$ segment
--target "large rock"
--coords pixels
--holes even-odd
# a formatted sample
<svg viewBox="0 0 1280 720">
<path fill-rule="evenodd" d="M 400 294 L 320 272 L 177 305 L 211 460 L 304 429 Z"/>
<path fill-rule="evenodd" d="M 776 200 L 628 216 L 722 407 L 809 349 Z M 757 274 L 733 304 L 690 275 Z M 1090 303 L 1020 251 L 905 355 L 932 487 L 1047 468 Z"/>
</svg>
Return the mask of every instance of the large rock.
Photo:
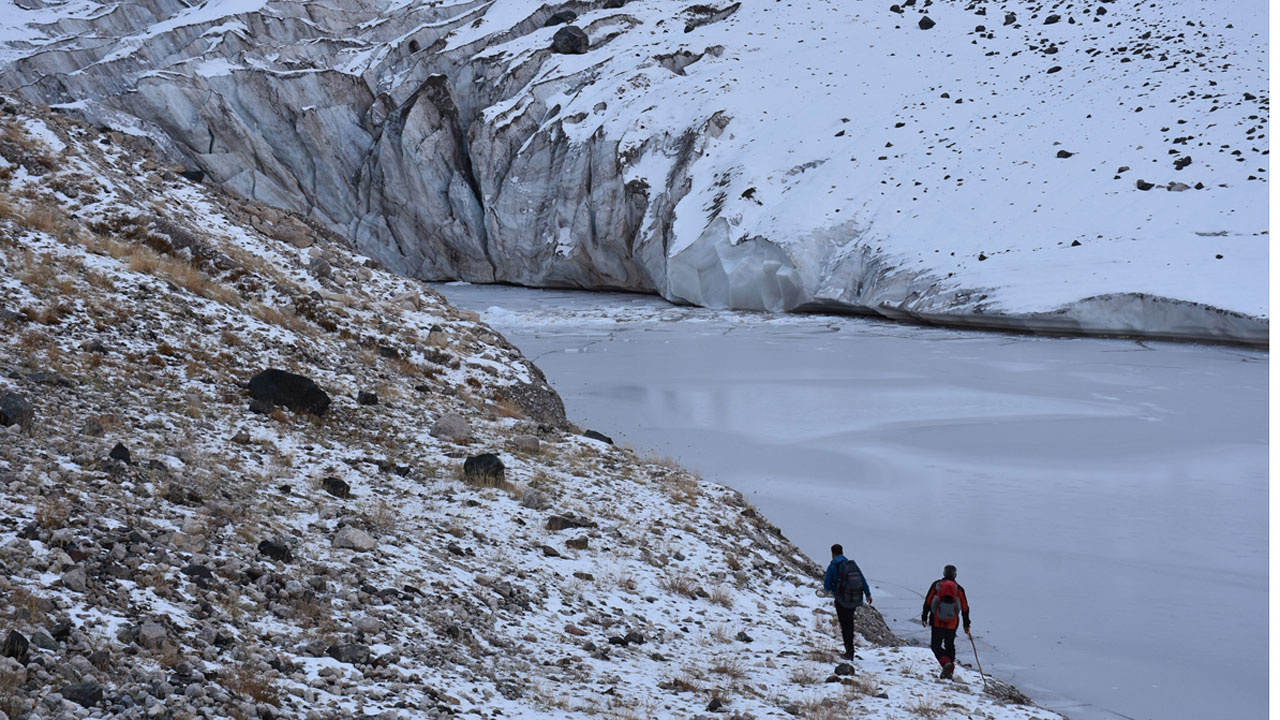
<svg viewBox="0 0 1280 720">
<path fill-rule="evenodd" d="M 347 548 L 362 552 L 370 551 L 376 548 L 378 543 L 371 535 L 357 528 L 348 525 L 340 529 L 333 538 L 333 546 L 337 548 Z"/>
<path fill-rule="evenodd" d="M 59 691 L 63 698 L 87 708 L 91 708 L 102 702 L 104 695 L 103 687 L 94 681 L 88 681 L 77 684 L 66 686 Z"/>
<path fill-rule="evenodd" d="M 585 54 L 590 49 L 590 39 L 582 29 L 572 25 L 568 25 L 556 31 L 552 40 L 552 51 L 556 53 L 569 54 Z"/>
<path fill-rule="evenodd" d="M 21 661 L 26 655 L 30 646 L 29 640 L 16 630 L 10 630 L 6 637 L 2 648 L 0 648 L 0 652 L 4 657 L 16 659 Z"/>
<path fill-rule="evenodd" d="M 257 548 L 259 553 L 275 560 L 286 562 L 293 561 L 293 556 L 292 551 L 289 545 L 283 541 L 272 539 L 264 539 L 258 544 Z"/>
<path fill-rule="evenodd" d="M 463 468 L 464 479 L 473 483 L 488 485 L 501 485 L 505 480 L 505 465 L 497 455 L 490 453 L 486 453 L 478 456 L 470 457 L 465 460 Z"/>
<path fill-rule="evenodd" d="M 435 437 L 457 443 L 464 443 L 470 440 L 472 429 L 470 423 L 459 414 L 449 412 L 440 416 L 430 429 L 430 434 Z"/>
<path fill-rule="evenodd" d="M 163 625 L 153 621 L 149 621 L 144 623 L 138 628 L 137 639 L 138 644 L 145 648 L 154 650 L 162 647 L 167 639 L 167 632 Z"/>
<path fill-rule="evenodd" d="M 301 375 L 278 369 L 267 369 L 254 376 L 249 383 L 250 394 L 255 400 L 274 405 L 283 405 L 296 412 L 306 412 L 319 416 L 323 416 L 331 401 L 330 397 L 311 379 Z"/>
<path fill-rule="evenodd" d="M 35 416 L 33 406 L 23 396 L 13 392 L 7 392 L 0 396 L 0 426 L 10 426 L 17 425 L 25 431 L 30 431 L 33 425 Z"/>
<path fill-rule="evenodd" d="M 87 574 L 83 566 L 77 565 L 61 575 L 60 581 L 62 585 L 67 588 L 76 592 L 84 592 L 87 587 Z"/>
</svg>

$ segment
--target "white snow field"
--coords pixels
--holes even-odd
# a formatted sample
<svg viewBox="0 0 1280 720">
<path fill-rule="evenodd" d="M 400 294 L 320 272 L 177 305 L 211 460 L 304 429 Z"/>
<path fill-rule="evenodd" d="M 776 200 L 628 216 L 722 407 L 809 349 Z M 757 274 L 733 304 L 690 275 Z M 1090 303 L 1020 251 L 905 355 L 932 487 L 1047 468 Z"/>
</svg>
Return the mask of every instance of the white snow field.
<svg viewBox="0 0 1280 720">
<path fill-rule="evenodd" d="M 1263 718 L 1267 705 L 1267 352 L 1217 346 L 1090 339 L 1063 339 L 921 328 L 843 317 L 766 315 L 674 307 L 650 297 L 451 284 L 440 288 L 454 304 L 476 310 L 544 370 L 574 418 L 622 442 L 668 454 L 712 480 L 738 488 L 814 560 L 825 562 L 830 542 L 842 542 L 874 583 L 877 604 L 898 633 L 928 642 L 917 623 L 920 596 L 946 563 L 955 563 L 972 602 L 974 627 L 983 666 L 1050 708 L 1077 719 Z M 970 663 L 973 652 L 961 638 L 960 657 Z"/>
</svg>

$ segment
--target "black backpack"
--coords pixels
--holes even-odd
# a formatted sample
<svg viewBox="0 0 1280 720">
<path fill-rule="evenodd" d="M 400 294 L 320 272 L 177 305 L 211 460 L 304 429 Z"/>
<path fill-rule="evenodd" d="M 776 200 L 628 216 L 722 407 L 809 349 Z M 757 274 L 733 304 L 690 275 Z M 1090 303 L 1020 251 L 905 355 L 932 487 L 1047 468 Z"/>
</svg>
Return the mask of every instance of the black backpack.
<svg viewBox="0 0 1280 720">
<path fill-rule="evenodd" d="M 863 601 L 864 580 L 856 564 L 847 560 L 837 569 L 835 598 L 841 606 L 848 608 L 855 608 L 861 606 Z"/>
</svg>

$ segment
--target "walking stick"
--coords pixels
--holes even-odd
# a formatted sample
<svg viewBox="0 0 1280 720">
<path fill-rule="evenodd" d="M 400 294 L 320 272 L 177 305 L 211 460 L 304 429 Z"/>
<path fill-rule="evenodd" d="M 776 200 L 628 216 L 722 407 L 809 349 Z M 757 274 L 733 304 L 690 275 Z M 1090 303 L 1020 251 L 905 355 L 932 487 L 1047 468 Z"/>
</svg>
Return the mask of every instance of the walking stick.
<svg viewBox="0 0 1280 720">
<path fill-rule="evenodd" d="M 970 640 L 974 652 L 975 662 L 977 663 L 984 686 L 984 692 L 986 689 L 987 685 L 984 672 L 983 672 L 976 648 L 976 644 L 973 639 L 971 633 L 966 632 Z"/>
</svg>

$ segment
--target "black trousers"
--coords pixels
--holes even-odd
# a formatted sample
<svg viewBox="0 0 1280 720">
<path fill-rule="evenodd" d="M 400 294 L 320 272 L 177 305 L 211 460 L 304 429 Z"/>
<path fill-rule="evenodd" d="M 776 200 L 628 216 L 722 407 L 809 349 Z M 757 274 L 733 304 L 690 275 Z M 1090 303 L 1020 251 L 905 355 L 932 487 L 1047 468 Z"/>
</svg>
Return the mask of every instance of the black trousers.
<svg viewBox="0 0 1280 720">
<path fill-rule="evenodd" d="M 957 632 L 957 628 L 944 628 L 933 626 L 932 630 L 930 647 L 941 665 L 945 665 L 955 660 L 956 654 L 955 641 Z"/>
<path fill-rule="evenodd" d="M 845 649 L 847 655 L 853 655 L 854 651 L 855 623 L 855 617 L 856 607 L 852 607 L 848 608 L 844 607 L 837 602 L 835 606 Z"/>
</svg>

